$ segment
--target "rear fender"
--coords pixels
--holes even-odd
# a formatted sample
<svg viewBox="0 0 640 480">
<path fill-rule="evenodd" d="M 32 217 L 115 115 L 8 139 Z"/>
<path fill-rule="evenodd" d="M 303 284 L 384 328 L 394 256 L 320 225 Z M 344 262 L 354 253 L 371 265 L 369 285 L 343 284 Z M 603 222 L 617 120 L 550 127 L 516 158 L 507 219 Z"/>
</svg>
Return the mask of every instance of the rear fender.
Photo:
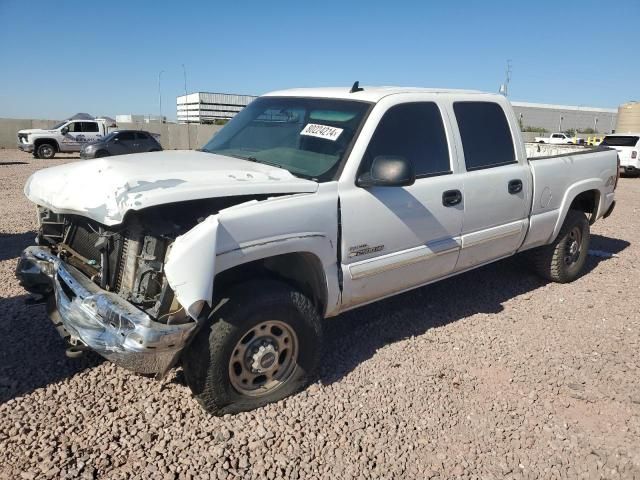
<svg viewBox="0 0 640 480">
<path fill-rule="evenodd" d="M 598 198 L 595 211 L 593 212 L 594 219 L 603 212 L 603 200 L 605 196 L 602 188 L 603 180 L 599 178 L 594 178 L 590 179 L 584 180 L 570 186 L 565 193 L 559 211 L 560 212 L 551 236 L 551 240 L 555 239 L 559 233 L 566 218 L 568 212 L 573 202 L 581 193 L 592 190 L 596 190 Z"/>
</svg>

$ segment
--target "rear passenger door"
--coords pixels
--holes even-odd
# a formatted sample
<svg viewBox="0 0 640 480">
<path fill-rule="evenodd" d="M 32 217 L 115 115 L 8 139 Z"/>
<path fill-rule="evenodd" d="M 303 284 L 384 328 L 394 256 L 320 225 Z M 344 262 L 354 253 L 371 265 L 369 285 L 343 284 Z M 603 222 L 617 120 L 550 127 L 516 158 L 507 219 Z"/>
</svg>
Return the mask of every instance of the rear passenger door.
<svg viewBox="0 0 640 480">
<path fill-rule="evenodd" d="M 140 153 L 144 152 L 148 152 L 152 147 L 152 142 L 149 137 L 149 135 L 145 132 L 135 132 L 136 139 L 134 146 L 135 151 Z"/>
<path fill-rule="evenodd" d="M 82 143 L 89 143 L 94 142 L 99 139 L 102 135 L 99 131 L 98 123 L 96 122 L 84 121 L 80 122 L 83 134 Z"/>
<path fill-rule="evenodd" d="M 378 156 L 401 156 L 412 162 L 417 178 L 413 185 L 402 187 L 358 187 L 353 176 L 340 179 L 339 189 L 342 233 L 341 246 L 342 269 L 344 273 L 343 306 L 357 305 L 417 286 L 447 275 L 453 271 L 458 256 L 463 214 L 462 191 L 462 177 L 458 174 L 455 152 L 448 139 L 453 135 L 439 105 L 432 101 L 413 101 L 409 103 L 379 104 L 375 107 L 384 111 L 368 143 L 355 177 L 369 170 L 372 160 Z M 372 114 L 370 122 L 374 124 L 379 113 Z M 443 199 L 450 197 L 447 205 Z"/>
<path fill-rule="evenodd" d="M 462 233 L 462 248 L 455 270 L 462 270 L 512 254 L 520 247 L 526 233 L 532 192 L 531 172 L 528 164 L 518 162 L 514 139 L 504 109 L 499 103 L 488 101 L 458 101 L 453 103 L 453 109 L 458 128 L 465 166 L 464 183 L 465 206 Z"/>
<path fill-rule="evenodd" d="M 109 150 L 111 155 L 118 155 L 134 153 L 135 136 L 134 132 L 119 132 L 109 145 Z"/>
</svg>

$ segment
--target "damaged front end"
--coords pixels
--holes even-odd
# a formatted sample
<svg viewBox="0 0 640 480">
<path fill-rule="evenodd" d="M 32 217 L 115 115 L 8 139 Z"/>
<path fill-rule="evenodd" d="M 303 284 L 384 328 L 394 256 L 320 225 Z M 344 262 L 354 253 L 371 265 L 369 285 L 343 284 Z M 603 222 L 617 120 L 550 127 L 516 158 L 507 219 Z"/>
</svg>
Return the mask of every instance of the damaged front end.
<svg viewBox="0 0 640 480">
<path fill-rule="evenodd" d="M 38 246 L 28 247 L 21 256 L 16 273 L 22 286 L 31 293 L 46 300 L 50 307 L 50 316 L 63 336 L 74 346 L 91 349 L 122 367 L 138 372 L 162 376 L 175 364 L 182 349 L 196 329 L 203 302 L 189 306 L 188 312 L 179 302 L 165 275 L 165 261 L 170 247 L 178 237 L 207 215 L 218 210 L 221 202 L 201 201 L 132 213 L 120 226 L 107 227 L 87 218 L 74 215 L 61 215 L 44 208 L 38 208 L 39 221 Z M 215 245 L 210 246 L 215 257 Z"/>
</svg>

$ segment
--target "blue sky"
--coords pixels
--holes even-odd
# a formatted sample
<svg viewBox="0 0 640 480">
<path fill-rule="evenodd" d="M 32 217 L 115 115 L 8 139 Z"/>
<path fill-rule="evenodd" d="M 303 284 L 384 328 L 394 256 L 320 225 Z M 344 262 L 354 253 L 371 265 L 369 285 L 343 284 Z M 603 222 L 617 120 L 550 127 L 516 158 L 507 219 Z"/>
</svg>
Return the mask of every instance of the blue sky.
<svg viewBox="0 0 640 480">
<path fill-rule="evenodd" d="M 165 70 L 162 79 L 163 113 L 171 119 L 176 115 L 175 97 L 184 91 L 182 64 L 186 65 L 188 90 L 256 94 L 289 87 L 349 85 L 358 79 L 363 84 L 467 88 L 496 91 L 504 79 L 507 58 L 512 60 L 511 100 L 611 107 L 630 100 L 640 100 L 640 1 L 597 2 L 437 1 L 276 1 L 204 1 L 158 2 L 138 0 L 78 1 L 0 0 L 0 117 L 61 119 L 79 111 L 100 115 L 158 113 L 158 71 Z"/>
</svg>

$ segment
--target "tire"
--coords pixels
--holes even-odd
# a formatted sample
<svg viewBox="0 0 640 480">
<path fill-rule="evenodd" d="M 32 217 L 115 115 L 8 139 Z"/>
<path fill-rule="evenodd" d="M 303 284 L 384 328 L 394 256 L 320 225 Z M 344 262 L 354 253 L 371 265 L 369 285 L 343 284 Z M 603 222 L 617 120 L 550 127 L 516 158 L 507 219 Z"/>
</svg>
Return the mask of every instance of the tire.
<svg viewBox="0 0 640 480">
<path fill-rule="evenodd" d="M 36 150 L 38 158 L 43 159 L 54 159 L 56 151 L 56 147 L 50 143 L 43 143 L 38 146 Z"/>
<path fill-rule="evenodd" d="M 322 347 L 322 318 L 310 300 L 301 293 L 286 284 L 271 280 L 257 280 L 237 285 L 229 290 L 211 316 L 210 323 L 202 328 L 182 355 L 182 363 L 187 384 L 198 401 L 207 412 L 216 415 L 230 414 L 251 410 L 282 399 L 302 390 L 312 378 L 320 358 Z M 274 339 L 279 345 L 274 346 Z"/>
<path fill-rule="evenodd" d="M 590 230 L 588 221 L 584 213 L 576 210 L 569 210 L 564 223 L 557 237 L 551 244 L 534 249 L 530 253 L 534 268 L 539 275 L 548 280 L 559 283 L 566 283 L 574 281 L 581 275 L 586 261 L 590 240 Z"/>
<path fill-rule="evenodd" d="M 34 149 L 34 151 L 32 153 L 33 158 L 38 159 L 39 157 L 37 151 L 37 149 Z"/>
</svg>

